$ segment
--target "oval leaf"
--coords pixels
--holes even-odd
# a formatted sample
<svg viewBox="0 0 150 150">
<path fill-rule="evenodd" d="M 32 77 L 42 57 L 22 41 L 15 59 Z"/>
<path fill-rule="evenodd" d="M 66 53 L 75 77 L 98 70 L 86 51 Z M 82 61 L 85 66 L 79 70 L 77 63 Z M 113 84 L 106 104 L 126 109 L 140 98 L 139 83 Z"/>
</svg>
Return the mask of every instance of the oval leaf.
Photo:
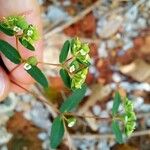
<svg viewBox="0 0 150 150">
<path fill-rule="evenodd" d="M 35 49 L 33 45 L 27 40 L 24 38 L 19 38 L 20 43 L 26 48 L 32 51 L 35 51 Z"/>
<path fill-rule="evenodd" d="M 0 22 L 0 31 L 4 33 L 9 36 L 14 36 L 14 31 L 11 29 L 6 27 L 2 24 Z"/>
<path fill-rule="evenodd" d="M 86 87 L 84 84 L 81 89 L 76 89 L 78 90 L 73 91 L 72 95 L 69 96 L 63 103 L 60 108 L 60 110 L 63 114 L 63 112 L 67 112 L 70 111 L 78 105 L 84 97 L 86 92 Z"/>
<path fill-rule="evenodd" d="M 71 79 L 67 71 L 63 69 L 60 70 L 60 75 L 66 87 L 70 88 L 71 86 Z"/>
<path fill-rule="evenodd" d="M 8 43 L 6 41 L 0 40 L 0 50 L 5 56 L 6 57 L 11 61 L 16 64 L 22 63 L 21 62 L 21 57 L 17 50 Z"/>
<path fill-rule="evenodd" d="M 59 62 L 62 63 L 65 61 L 68 55 L 69 50 L 70 46 L 70 42 L 68 39 L 64 44 L 61 50 L 61 52 L 59 56 Z"/>
<path fill-rule="evenodd" d="M 113 104 L 112 113 L 113 115 L 117 113 L 119 108 L 119 106 L 121 102 L 121 97 L 118 91 L 117 93 L 116 91 Z"/>
<path fill-rule="evenodd" d="M 45 76 L 40 69 L 36 66 L 30 66 L 32 67 L 28 70 L 26 70 L 28 73 L 29 74 L 40 84 L 45 88 L 48 88 L 49 87 L 48 82 Z"/>
<path fill-rule="evenodd" d="M 56 147 L 61 143 L 64 133 L 64 126 L 63 121 L 60 117 L 59 115 L 58 117 L 54 119 L 51 130 L 50 140 L 50 144 L 51 148 L 56 149 L 54 148 L 58 148 Z"/>
<path fill-rule="evenodd" d="M 121 129 L 120 131 L 119 125 L 117 121 L 113 121 L 112 124 L 112 130 L 115 135 L 116 139 L 116 141 L 120 144 L 124 143 L 123 142 L 123 139 Z"/>
</svg>

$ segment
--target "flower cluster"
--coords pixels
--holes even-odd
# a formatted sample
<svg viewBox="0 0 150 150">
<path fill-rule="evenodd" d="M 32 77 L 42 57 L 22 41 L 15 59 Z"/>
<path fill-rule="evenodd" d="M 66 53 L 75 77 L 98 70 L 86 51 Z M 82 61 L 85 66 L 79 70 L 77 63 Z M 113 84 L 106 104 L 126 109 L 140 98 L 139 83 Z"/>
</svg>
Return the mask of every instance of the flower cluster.
<svg viewBox="0 0 150 150">
<path fill-rule="evenodd" d="M 27 48 L 31 50 L 34 50 L 33 44 L 35 44 L 33 43 L 39 39 L 39 35 L 37 29 L 32 25 L 27 23 L 27 22 L 24 17 L 25 16 L 8 16 L 10 17 L 3 18 L 3 19 L 0 23 L 0 27 L 3 32 L 10 36 L 14 36 L 14 35 L 19 38 L 20 43 L 26 47 Z"/>
<path fill-rule="evenodd" d="M 83 43 L 77 38 L 74 39 L 72 39 L 71 44 L 71 53 L 73 56 L 73 61 L 70 63 L 69 67 L 69 71 L 71 74 L 72 81 L 71 83 L 71 87 L 72 89 L 76 89 L 81 88 L 82 84 L 85 82 L 86 76 L 88 72 L 88 67 L 90 64 L 90 57 L 88 53 L 89 53 L 90 49 L 88 45 L 89 44 Z"/>
<path fill-rule="evenodd" d="M 136 125 L 136 121 L 135 123 L 136 119 L 136 117 L 135 113 L 133 109 L 133 103 L 127 98 L 125 98 L 125 100 L 123 104 L 124 106 L 124 112 L 125 110 L 124 115 L 123 119 L 124 118 L 125 133 L 127 136 L 130 136 L 135 129 Z"/>
</svg>

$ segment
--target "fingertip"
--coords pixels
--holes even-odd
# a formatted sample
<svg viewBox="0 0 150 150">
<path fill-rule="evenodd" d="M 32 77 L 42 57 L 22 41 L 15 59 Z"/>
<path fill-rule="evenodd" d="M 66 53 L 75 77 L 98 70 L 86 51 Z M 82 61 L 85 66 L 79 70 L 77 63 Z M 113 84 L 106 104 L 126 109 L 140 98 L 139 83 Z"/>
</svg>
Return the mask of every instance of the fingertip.
<svg viewBox="0 0 150 150">
<path fill-rule="evenodd" d="M 8 94 L 10 89 L 10 82 L 8 77 L 2 68 L 0 66 L 0 101 L 3 101 Z"/>
</svg>

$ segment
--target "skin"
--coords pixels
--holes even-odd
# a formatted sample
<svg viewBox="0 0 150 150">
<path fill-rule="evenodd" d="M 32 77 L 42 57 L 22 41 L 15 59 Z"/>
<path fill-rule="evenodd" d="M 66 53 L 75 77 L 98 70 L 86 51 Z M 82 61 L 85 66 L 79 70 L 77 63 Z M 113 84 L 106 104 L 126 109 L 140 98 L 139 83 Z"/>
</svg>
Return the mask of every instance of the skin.
<svg viewBox="0 0 150 150">
<path fill-rule="evenodd" d="M 6 73 L 2 67 L 0 65 L 0 101 L 3 101 L 10 91 L 17 92 L 22 92 L 23 90 L 16 85 L 11 82 L 11 80 L 15 81 L 18 84 L 26 88 L 29 88 L 30 85 L 34 83 L 34 81 L 26 72 L 23 68 L 23 64 L 19 65 L 14 71 L 13 69 L 17 66 L 11 62 L 2 54 L 0 54 L 3 61 L 5 65 L 8 69 L 10 72 L 11 73 Z M 40 13 L 38 5 L 36 1 L 37 0 L 23 0 L 25 1 L 19 0 L 0 0 L 0 7 L 1 5 L 0 14 L 0 18 L 12 15 L 20 14 L 24 14 L 28 22 L 36 26 L 37 26 L 38 29 L 41 35 L 42 35 L 42 27 L 40 17 Z M 39 61 L 43 60 L 42 59 L 42 43 L 41 39 L 35 44 L 36 51 L 34 52 L 27 50 L 20 44 L 19 45 L 19 51 L 22 57 L 23 58 L 27 58 L 31 56 L 36 56 Z M 15 40 L 15 38 L 13 37 L 9 37 L 5 35 L 2 33 L 0 33 L 0 39 L 2 39 L 6 41 L 12 45 L 12 46 L 16 47 Z"/>
</svg>

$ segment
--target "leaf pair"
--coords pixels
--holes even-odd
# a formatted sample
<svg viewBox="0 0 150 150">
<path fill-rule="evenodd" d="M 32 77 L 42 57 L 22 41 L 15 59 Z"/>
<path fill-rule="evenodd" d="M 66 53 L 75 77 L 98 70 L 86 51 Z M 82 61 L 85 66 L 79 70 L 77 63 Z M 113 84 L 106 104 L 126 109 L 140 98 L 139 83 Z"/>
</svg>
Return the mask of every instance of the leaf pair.
<svg viewBox="0 0 150 150">
<path fill-rule="evenodd" d="M 78 107 L 76 106 L 80 103 L 84 96 L 86 91 L 86 87 L 84 84 L 81 89 L 75 90 L 64 102 L 61 106 L 60 108 L 60 112 L 63 113 L 71 111 L 73 108 Z M 51 148 L 57 148 L 57 146 L 61 143 L 64 133 L 64 127 L 65 123 L 64 125 L 63 120 L 60 115 L 59 117 L 58 115 L 58 117 L 54 119 L 51 130 L 50 143 Z"/>
<path fill-rule="evenodd" d="M 11 61 L 16 64 L 20 64 L 22 60 L 20 55 L 18 51 L 8 43 L 6 41 L 0 40 L 0 52 L 2 52 L 5 56 L 6 57 Z M 29 72 L 27 73 L 29 74 L 39 83 L 45 88 L 48 88 L 48 82 L 45 76 L 40 69 L 36 66 L 33 66 L 32 64 L 31 69 L 25 71 Z"/>
</svg>

